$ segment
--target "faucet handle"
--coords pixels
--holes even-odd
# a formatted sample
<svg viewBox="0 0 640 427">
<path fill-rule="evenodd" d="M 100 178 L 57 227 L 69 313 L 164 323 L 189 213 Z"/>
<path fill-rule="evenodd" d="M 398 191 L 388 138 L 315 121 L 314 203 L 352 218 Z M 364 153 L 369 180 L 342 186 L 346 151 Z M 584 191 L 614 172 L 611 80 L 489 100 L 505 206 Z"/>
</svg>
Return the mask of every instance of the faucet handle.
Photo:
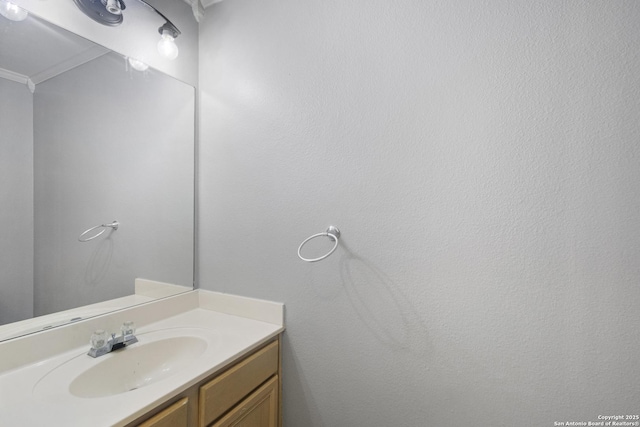
<svg viewBox="0 0 640 427">
<path fill-rule="evenodd" d="M 107 346 L 108 344 L 108 337 L 109 335 L 106 330 L 98 329 L 91 335 L 90 342 L 92 348 L 97 350 Z"/>
<path fill-rule="evenodd" d="M 136 329 L 133 321 L 124 321 L 121 327 L 121 331 L 123 339 L 126 340 L 134 335 Z"/>
</svg>

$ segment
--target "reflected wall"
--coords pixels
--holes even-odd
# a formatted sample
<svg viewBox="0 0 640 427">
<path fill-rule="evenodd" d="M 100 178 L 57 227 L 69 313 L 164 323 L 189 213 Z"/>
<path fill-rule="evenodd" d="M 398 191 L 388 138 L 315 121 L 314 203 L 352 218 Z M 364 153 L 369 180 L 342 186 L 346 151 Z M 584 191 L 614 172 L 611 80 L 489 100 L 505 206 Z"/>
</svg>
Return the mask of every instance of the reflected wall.
<svg viewBox="0 0 640 427">
<path fill-rule="evenodd" d="M 135 277 L 192 287 L 193 281 L 194 88 L 153 70 L 139 72 L 128 68 L 120 55 L 109 53 L 38 85 L 34 99 L 35 226 L 34 313 L 40 315 L 132 294 Z M 120 223 L 118 230 L 106 232 L 97 239 L 83 243 L 78 241 L 79 234 L 93 225 L 115 221 Z"/>
<path fill-rule="evenodd" d="M 0 201 L 2 205 L 0 209 L 0 282 L 0 325 L 33 316 L 33 260 L 34 252 L 33 223 L 34 219 L 33 210 L 33 97 L 25 85 L 0 78 Z"/>
</svg>

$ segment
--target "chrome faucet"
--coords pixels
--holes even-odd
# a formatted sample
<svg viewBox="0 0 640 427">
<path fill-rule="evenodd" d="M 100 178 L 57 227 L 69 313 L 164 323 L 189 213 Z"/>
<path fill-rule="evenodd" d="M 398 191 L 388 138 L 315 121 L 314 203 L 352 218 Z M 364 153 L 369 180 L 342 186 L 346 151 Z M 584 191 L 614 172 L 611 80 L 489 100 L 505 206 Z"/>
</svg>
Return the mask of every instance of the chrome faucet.
<svg viewBox="0 0 640 427">
<path fill-rule="evenodd" d="M 108 333 L 104 330 L 97 330 L 92 334 L 90 342 L 91 348 L 88 353 L 88 355 L 95 358 L 111 352 L 115 351 L 132 344 L 138 342 L 138 340 L 134 334 L 135 330 L 134 322 L 128 321 L 123 323 L 121 330 L 121 335 L 116 337 L 116 333 L 112 333 L 110 338 L 108 338 Z"/>
</svg>

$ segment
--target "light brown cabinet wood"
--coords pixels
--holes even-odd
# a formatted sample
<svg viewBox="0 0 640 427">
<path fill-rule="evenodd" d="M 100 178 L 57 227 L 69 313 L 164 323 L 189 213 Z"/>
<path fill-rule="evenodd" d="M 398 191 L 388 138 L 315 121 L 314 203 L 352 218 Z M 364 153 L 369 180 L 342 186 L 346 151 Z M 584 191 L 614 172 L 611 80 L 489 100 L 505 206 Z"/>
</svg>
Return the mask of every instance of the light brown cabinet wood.
<svg viewBox="0 0 640 427">
<path fill-rule="evenodd" d="M 132 427 L 281 427 L 281 384 L 280 369 L 281 363 L 279 337 L 232 365 L 191 387 L 127 426 Z"/>
<path fill-rule="evenodd" d="M 154 416 L 148 420 L 139 425 L 139 427 L 188 427 L 188 410 L 187 408 L 188 398 L 185 397 Z"/>
<path fill-rule="evenodd" d="M 278 341 L 268 345 L 242 361 L 207 383 L 200 387 L 199 400 L 199 426 L 205 427 L 225 413 L 278 371 Z"/>
<path fill-rule="evenodd" d="M 235 407 L 225 416 L 211 427 L 277 427 L 278 423 L 278 378 L 277 374 Z"/>
</svg>

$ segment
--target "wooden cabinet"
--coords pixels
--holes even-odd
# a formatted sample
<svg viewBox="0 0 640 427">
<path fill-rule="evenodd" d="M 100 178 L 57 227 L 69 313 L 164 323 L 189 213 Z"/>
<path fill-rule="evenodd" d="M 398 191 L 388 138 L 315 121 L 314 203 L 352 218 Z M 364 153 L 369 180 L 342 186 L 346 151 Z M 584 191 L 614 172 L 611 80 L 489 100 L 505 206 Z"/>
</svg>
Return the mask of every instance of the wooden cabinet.
<svg viewBox="0 0 640 427">
<path fill-rule="evenodd" d="M 204 385 L 200 387 L 199 400 L 199 427 L 206 427 L 229 410 L 278 371 L 278 342 L 276 341 L 261 349 Z"/>
<path fill-rule="evenodd" d="M 280 348 L 278 338 L 250 354 L 221 372 L 217 373 L 195 385 L 169 401 L 130 424 L 126 427 L 281 427 L 280 400 L 281 381 L 280 372 Z"/>
<path fill-rule="evenodd" d="M 185 397 L 154 416 L 148 420 L 139 425 L 139 427 L 188 427 L 188 410 L 187 408 L 188 398 Z"/>
<path fill-rule="evenodd" d="M 236 406 L 225 416 L 217 422 L 213 423 L 212 427 L 277 427 L 278 423 L 278 376 L 276 375 Z"/>
</svg>

